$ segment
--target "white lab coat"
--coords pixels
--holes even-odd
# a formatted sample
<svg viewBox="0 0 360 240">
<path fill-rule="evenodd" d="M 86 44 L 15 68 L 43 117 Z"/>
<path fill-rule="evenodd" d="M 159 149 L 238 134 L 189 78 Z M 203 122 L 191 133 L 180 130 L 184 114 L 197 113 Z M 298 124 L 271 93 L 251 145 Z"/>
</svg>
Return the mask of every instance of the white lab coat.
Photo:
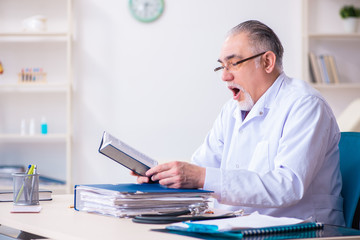
<svg viewBox="0 0 360 240">
<path fill-rule="evenodd" d="M 344 219 L 342 209 L 343 200 L 340 195 L 342 184 L 339 166 L 339 153 L 338 144 L 340 137 L 340 132 L 331 109 L 319 93 L 303 81 L 289 78 L 283 72 L 274 83 L 256 103 L 246 118 L 242 120 L 243 113 L 239 109 L 236 101 L 231 100 L 225 104 L 213 127 L 200 147 L 193 155 L 192 160 L 195 164 L 206 167 L 206 173 L 204 189 L 215 191 L 216 202 L 215 207 L 231 210 L 243 209 L 248 212 L 258 211 L 263 214 L 301 218 L 306 219 L 310 217 L 314 220 L 329 224 L 344 225 Z"/>
</svg>

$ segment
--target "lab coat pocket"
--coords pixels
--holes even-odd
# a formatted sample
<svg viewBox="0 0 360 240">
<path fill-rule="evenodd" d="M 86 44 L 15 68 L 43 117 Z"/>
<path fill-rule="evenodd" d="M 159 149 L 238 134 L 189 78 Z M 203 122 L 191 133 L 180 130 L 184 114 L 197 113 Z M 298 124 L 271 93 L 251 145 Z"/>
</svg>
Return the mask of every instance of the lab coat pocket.
<svg viewBox="0 0 360 240">
<path fill-rule="evenodd" d="M 260 141 L 256 146 L 255 150 L 248 168 L 248 170 L 256 172 L 262 174 L 266 173 L 271 170 L 270 169 L 269 161 L 268 157 L 269 153 L 269 145 L 268 141 Z"/>
</svg>

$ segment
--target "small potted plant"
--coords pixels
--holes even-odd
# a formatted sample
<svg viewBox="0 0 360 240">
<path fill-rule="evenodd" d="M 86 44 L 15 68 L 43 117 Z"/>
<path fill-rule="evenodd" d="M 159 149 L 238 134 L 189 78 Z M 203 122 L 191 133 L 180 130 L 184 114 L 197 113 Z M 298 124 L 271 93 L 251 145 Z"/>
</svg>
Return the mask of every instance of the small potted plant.
<svg viewBox="0 0 360 240">
<path fill-rule="evenodd" d="M 360 8 L 357 8 L 352 5 L 344 5 L 340 10 L 340 15 L 341 17 L 344 21 L 344 27 L 346 32 L 351 33 L 356 32 L 358 23 L 358 19 L 360 18 Z"/>
</svg>

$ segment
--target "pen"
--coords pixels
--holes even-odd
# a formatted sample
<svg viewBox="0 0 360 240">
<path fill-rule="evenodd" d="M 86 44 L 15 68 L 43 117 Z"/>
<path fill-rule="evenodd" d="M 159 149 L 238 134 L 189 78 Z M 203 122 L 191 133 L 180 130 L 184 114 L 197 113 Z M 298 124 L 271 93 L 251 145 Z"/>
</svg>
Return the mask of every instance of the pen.
<svg viewBox="0 0 360 240">
<path fill-rule="evenodd" d="M 23 186 L 22 187 L 19 191 L 16 198 L 16 202 L 19 200 L 20 196 L 19 194 L 22 192 L 23 187 L 25 183 L 25 179 L 23 179 Z M 31 165 L 28 165 L 28 170 L 27 168 L 26 174 L 28 174 L 31 167 Z"/>
<path fill-rule="evenodd" d="M 28 166 L 27 172 L 26 170 L 26 174 L 28 174 L 31 167 L 30 163 Z"/>
<path fill-rule="evenodd" d="M 35 184 L 35 176 L 32 176 L 32 182 L 30 192 L 30 200 L 32 203 L 33 199 L 33 195 Z M 34 169 L 32 174 L 36 174 L 37 172 L 37 165 L 34 165 Z"/>
<path fill-rule="evenodd" d="M 23 182 L 23 187 L 25 184 L 24 193 L 25 200 L 27 203 L 28 199 L 28 188 L 26 187 L 27 183 L 26 185 L 26 180 L 24 177 Z M 29 164 L 28 169 L 26 173 L 27 175 L 30 170 L 31 166 L 31 164 L 30 166 Z"/>
</svg>

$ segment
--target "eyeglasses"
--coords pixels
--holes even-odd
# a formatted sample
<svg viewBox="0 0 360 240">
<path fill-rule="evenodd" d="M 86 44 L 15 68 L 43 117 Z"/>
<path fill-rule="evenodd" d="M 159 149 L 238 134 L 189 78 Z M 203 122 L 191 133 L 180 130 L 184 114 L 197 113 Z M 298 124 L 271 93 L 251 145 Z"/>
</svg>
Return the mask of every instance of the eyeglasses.
<svg viewBox="0 0 360 240">
<path fill-rule="evenodd" d="M 218 72 L 217 71 L 225 69 L 229 71 L 233 70 L 237 70 L 236 69 L 235 67 L 242 63 L 257 57 L 262 55 L 266 53 L 266 51 L 255 55 L 241 60 L 234 63 L 229 63 L 225 65 L 225 64 L 222 66 L 218 67 L 214 69 L 214 72 Z"/>
</svg>

